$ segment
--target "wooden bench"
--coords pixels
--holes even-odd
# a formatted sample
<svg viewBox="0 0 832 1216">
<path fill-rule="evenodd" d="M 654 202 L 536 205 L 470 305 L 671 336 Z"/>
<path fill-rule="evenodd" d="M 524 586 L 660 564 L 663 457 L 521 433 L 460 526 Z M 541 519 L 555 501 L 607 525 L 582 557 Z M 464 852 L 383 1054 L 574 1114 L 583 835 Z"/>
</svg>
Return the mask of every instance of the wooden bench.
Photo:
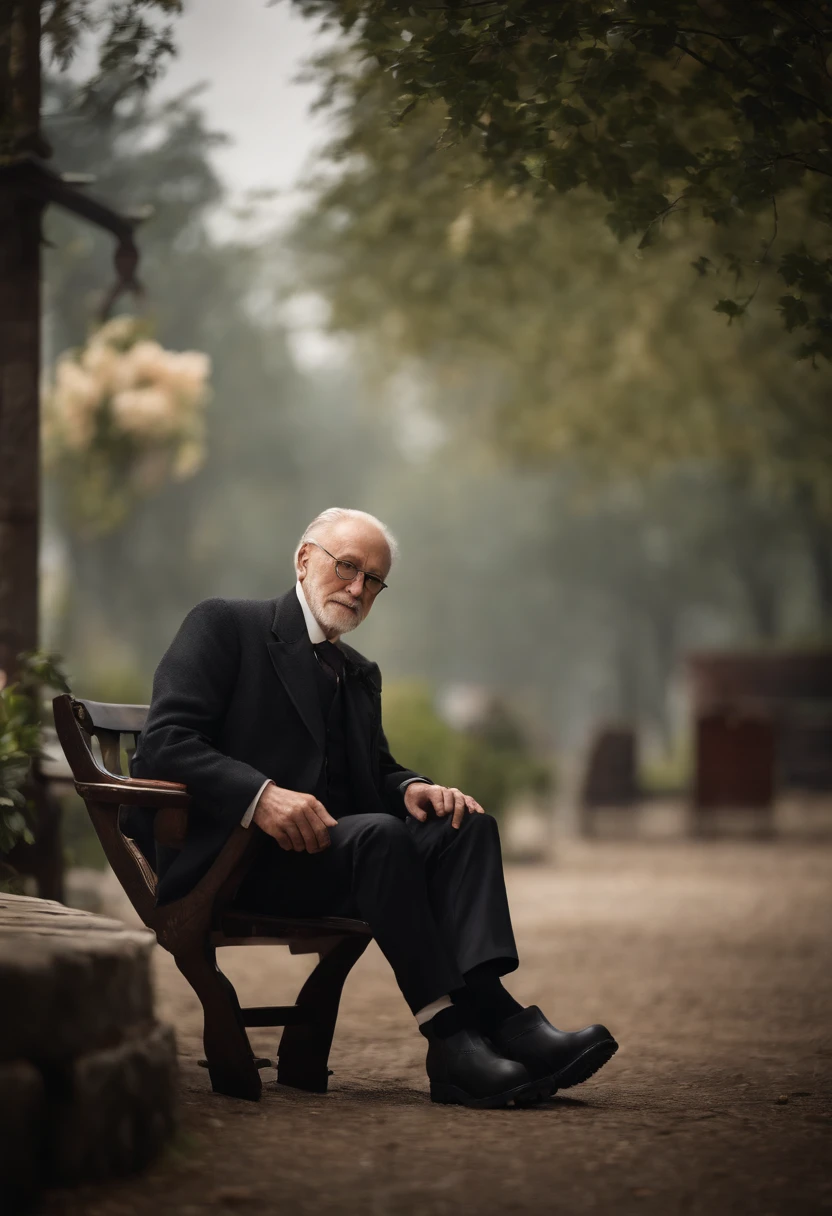
<svg viewBox="0 0 832 1216">
<path fill-rule="evenodd" d="M 56 732 L 73 774 L 76 789 L 84 802 L 109 862 L 143 923 L 152 930 L 196 993 L 203 1007 L 205 1060 L 214 1092 L 257 1101 L 262 1091 L 259 1070 L 272 1062 L 254 1057 L 245 1027 L 284 1026 L 278 1053 L 277 1078 L 280 1083 L 314 1092 L 326 1092 L 328 1081 L 328 1060 L 342 989 L 349 972 L 370 941 L 370 929 L 364 922 L 345 918 L 287 919 L 246 912 L 232 905 L 233 896 L 264 838 L 258 829 L 236 826 L 213 865 L 187 896 L 163 906 L 156 906 L 157 875 L 137 843 L 122 831 L 118 820 L 121 807 L 139 806 L 154 810 L 153 830 L 156 843 L 173 849 L 183 847 L 191 801 L 185 785 L 123 776 L 121 762 L 122 751 L 132 756 L 147 715 L 148 706 L 99 703 L 62 694 L 53 700 Z M 222 946 L 288 945 L 292 953 L 316 953 L 320 958 L 293 1005 L 241 1008 L 232 984 L 217 966 L 216 951 Z M 93 751 L 93 738 L 98 740 L 101 763 Z"/>
</svg>

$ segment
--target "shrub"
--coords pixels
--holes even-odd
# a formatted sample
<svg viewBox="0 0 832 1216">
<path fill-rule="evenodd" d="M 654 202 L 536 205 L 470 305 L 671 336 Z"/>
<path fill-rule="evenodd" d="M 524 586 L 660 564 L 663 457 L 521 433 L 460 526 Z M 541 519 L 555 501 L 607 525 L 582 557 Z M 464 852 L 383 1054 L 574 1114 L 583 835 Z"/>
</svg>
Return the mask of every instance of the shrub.
<svg viewBox="0 0 832 1216">
<path fill-rule="evenodd" d="M 30 824 L 34 806 L 25 794 L 32 760 L 40 754 L 42 717 L 41 699 L 43 687 L 69 692 L 66 680 L 58 665 L 58 657 L 40 652 L 33 652 L 20 656 L 21 672 L 19 680 L 11 684 L 5 684 L 5 673 L 0 673 L 0 853 L 8 853 L 18 841 L 32 841 Z"/>
<path fill-rule="evenodd" d="M 384 725 L 391 751 L 398 761 L 430 777 L 439 784 L 455 786 L 478 800 L 488 812 L 499 815 L 518 793 L 528 791 L 543 794 L 552 786 L 551 769 L 533 756 L 520 726 L 505 706 L 495 703 L 484 720 L 473 729 L 459 730 L 449 725 L 437 712 L 430 687 L 420 682 L 400 681 L 384 687 Z"/>
</svg>

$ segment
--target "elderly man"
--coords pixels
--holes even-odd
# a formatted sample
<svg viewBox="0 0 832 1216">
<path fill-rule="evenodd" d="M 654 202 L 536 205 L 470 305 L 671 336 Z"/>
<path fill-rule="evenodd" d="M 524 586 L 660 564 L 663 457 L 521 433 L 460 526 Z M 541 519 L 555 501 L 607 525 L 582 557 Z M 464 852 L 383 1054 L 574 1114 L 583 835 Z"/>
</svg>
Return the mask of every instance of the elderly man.
<svg viewBox="0 0 832 1216">
<path fill-rule="evenodd" d="M 268 837 L 237 895 L 238 904 L 254 911 L 295 916 L 348 915 L 367 921 L 428 1044 L 427 1070 L 432 1100 L 483 1108 L 528 1103 L 584 1081 L 611 1057 L 618 1045 L 603 1025 L 568 1033 L 554 1028 L 535 1005 L 524 1009 L 503 987 L 501 977 L 519 966 L 505 890 L 497 824 L 472 797 L 399 765 L 388 749 L 381 722 L 381 680 L 378 667 L 341 640 L 367 617 L 385 586 L 397 547 L 383 523 L 361 511 L 333 508 L 323 512 L 306 528 L 295 555 L 297 585 L 274 601 L 207 599 L 191 611 L 157 668 L 149 717 L 132 764 L 132 775 L 186 782 L 199 811 L 184 847 L 167 866 L 160 856 L 159 899 L 166 902 L 191 890 L 239 821 Z"/>
</svg>

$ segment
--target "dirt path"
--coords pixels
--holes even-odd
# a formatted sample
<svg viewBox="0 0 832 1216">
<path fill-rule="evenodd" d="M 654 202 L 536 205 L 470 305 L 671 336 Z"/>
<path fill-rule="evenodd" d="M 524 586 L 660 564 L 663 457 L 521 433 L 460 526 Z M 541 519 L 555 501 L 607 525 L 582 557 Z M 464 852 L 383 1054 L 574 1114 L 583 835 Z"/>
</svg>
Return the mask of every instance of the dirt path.
<svg viewBox="0 0 832 1216">
<path fill-rule="evenodd" d="M 281 1089 L 270 1078 L 259 1105 L 213 1096 L 196 1061 L 200 1052 L 199 1007 L 166 955 L 157 953 L 160 1014 L 176 1024 L 182 1059 L 182 1131 L 176 1148 L 139 1180 L 51 1195 L 42 1210 L 48 1216 L 195 1216 L 200 1212 L 386 1216 L 430 1216 L 559 1213 L 799 1216 L 832 1210 L 832 847 L 801 844 L 630 844 L 562 845 L 556 867 L 512 869 L 510 891 L 522 964 L 512 988 L 520 1000 L 539 1003 L 555 1023 L 567 1029 L 604 1020 L 622 1043 L 618 1055 L 591 1081 L 533 1110 L 478 1112 L 435 1106 L 426 1097 L 422 1044 L 382 957 L 373 945 L 348 982 L 331 1059 L 335 1074 L 325 1097 Z M 310 963 L 283 950 L 227 950 L 224 963 L 246 1005 L 291 1000 Z M 274 1032 L 254 1031 L 255 1050 L 274 1057 Z"/>
</svg>

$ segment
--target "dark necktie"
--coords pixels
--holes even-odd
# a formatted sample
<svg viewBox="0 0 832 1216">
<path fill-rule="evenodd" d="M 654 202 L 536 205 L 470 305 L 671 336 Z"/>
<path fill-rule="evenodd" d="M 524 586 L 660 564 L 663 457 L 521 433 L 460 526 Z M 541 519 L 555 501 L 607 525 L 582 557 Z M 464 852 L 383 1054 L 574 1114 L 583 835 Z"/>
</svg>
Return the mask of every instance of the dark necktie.
<svg viewBox="0 0 832 1216">
<path fill-rule="evenodd" d="M 322 670 L 334 684 L 339 682 L 344 670 L 344 656 L 337 646 L 326 640 L 313 646 L 316 657 Z"/>
</svg>

